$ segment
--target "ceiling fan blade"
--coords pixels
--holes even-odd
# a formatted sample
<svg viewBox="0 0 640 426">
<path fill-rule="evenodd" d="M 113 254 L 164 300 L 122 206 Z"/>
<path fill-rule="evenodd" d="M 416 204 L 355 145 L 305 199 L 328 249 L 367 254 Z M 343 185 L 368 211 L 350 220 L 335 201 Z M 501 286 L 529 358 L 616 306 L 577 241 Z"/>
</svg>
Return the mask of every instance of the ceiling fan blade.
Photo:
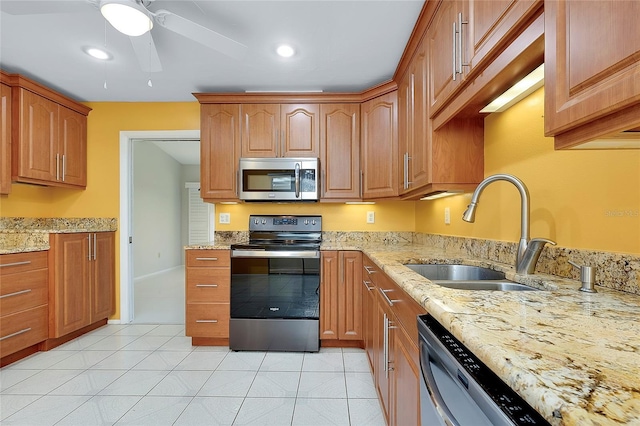
<svg viewBox="0 0 640 426">
<path fill-rule="evenodd" d="M 226 55 L 239 60 L 246 56 L 247 46 L 209 29 L 201 25 L 166 10 L 158 10 L 154 15 L 158 24 L 170 30 L 197 42 L 209 48 L 220 52 Z"/>
<path fill-rule="evenodd" d="M 140 68 L 145 72 L 162 72 L 162 66 L 153 39 L 149 31 L 141 36 L 134 37 L 134 36 L 129 37 L 139 62 Z"/>
</svg>

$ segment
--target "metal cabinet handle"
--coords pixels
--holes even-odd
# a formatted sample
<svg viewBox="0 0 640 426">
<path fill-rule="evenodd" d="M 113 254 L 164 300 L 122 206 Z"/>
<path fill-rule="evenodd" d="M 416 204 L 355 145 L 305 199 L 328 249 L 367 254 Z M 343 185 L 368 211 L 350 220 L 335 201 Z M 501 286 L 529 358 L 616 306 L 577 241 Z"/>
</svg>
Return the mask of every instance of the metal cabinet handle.
<svg viewBox="0 0 640 426">
<path fill-rule="evenodd" d="M 3 264 L 0 265 L 0 268 L 17 266 L 22 265 L 26 265 L 31 263 L 31 261 L 21 261 L 19 262 L 15 262 L 11 263 Z"/>
<path fill-rule="evenodd" d="M 383 315 L 383 368 L 385 372 L 385 377 L 388 377 L 388 358 L 389 354 L 388 345 L 388 333 L 389 321 L 388 317 L 385 312 Z"/>
<path fill-rule="evenodd" d="M 205 287 L 212 288 L 216 288 L 219 286 L 216 284 L 196 284 L 196 287 Z"/>
<path fill-rule="evenodd" d="M 400 302 L 400 300 L 396 299 L 389 299 L 389 298 L 386 293 L 388 292 L 392 292 L 394 290 L 388 289 L 386 289 L 378 288 L 380 292 L 389 305 L 390 306 L 394 306 L 395 301 L 396 302 Z"/>
<path fill-rule="evenodd" d="M 409 161 L 411 157 L 407 151 L 404 155 L 404 189 L 408 189 L 410 185 L 412 182 L 409 181 Z"/>
<path fill-rule="evenodd" d="M 363 284 L 368 291 L 371 291 L 374 287 L 375 286 L 370 286 L 368 285 L 373 283 L 370 281 L 362 280 Z"/>
<path fill-rule="evenodd" d="M 12 293 L 7 294 L 0 296 L 0 299 L 3 299 L 8 297 L 17 296 L 19 295 L 28 293 L 32 291 L 31 289 L 26 289 L 24 290 L 23 290 Z"/>
<path fill-rule="evenodd" d="M 217 257 L 205 258 L 201 257 L 197 257 L 196 260 L 201 261 L 217 261 L 218 259 Z"/>
<path fill-rule="evenodd" d="M 461 11 L 458 14 L 458 28 L 459 26 L 458 35 L 458 47 L 459 45 L 458 54 L 458 65 L 459 63 L 458 73 L 460 74 L 464 73 L 462 68 L 469 65 L 463 62 L 464 42 L 462 25 L 468 24 L 468 21 L 463 21 Z"/>
<path fill-rule="evenodd" d="M 372 274 L 376 272 L 373 268 L 365 265 L 366 266 L 363 266 L 365 270 L 366 270 L 368 274 Z"/>
<path fill-rule="evenodd" d="M 14 337 L 21 334 L 28 332 L 32 329 L 29 327 L 30 328 L 23 329 L 21 330 L 0 338 L 0 341 L 2 341 L 9 338 Z"/>
<path fill-rule="evenodd" d="M 211 319 L 213 320 L 196 320 L 196 323 L 217 323 L 218 321 L 219 320 L 215 320 Z"/>
</svg>

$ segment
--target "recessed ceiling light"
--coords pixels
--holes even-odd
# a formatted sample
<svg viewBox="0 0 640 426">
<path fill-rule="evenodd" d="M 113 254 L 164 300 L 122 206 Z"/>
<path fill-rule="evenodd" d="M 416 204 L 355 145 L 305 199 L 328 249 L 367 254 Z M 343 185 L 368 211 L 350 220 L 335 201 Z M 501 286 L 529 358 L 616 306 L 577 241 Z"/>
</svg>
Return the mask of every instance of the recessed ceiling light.
<svg viewBox="0 0 640 426">
<path fill-rule="evenodd" d="M 287 58 L 292 57 L 295 53 L 295 52 L 294 48 L 288 45 L 281 45 L 276 49 L 277 54 L 282 57 Z"/>
<path fill-rule="evenodd" d="M 107 52 L 101 49 L 93 47 L 85 47 L 83 50 L 89 55 L 96 59 L 105 60 L 111 59 L 111 55 Z"/>
</svg>

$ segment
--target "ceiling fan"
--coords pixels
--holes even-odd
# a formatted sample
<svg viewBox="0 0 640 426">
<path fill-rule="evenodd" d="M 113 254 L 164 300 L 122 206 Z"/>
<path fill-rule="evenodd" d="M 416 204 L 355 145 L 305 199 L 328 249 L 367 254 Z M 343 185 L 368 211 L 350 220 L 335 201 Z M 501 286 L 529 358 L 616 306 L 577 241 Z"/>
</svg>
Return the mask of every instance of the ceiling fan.
<svg viewBox="0 0 640 426">
<path fill-rule="evenodd" d="M 246 54 L 247 46 L 186 18 L 164 9 L 152 11 L 149 7 L 155 0 L 85 0 L 85 2 L 99 9 L 107 21 L 118 31 L 129 36 L 141 68 L 144 72 L 158 72 L 163 70 L 151 32 L 155 24 L 181 35 L 220 53 L 238 60 L 242 59 Z M 47 2 L 51 7 L 39 7 L 37 11 L 29 10 L 24 2 L 14 2 L 0 1 L 3 11 L 12 14 L 34 14 L 69 12 L 74 2 Z M 60 4 L 60 8 L 56 8 L 55 3 Z"/>
</svg>

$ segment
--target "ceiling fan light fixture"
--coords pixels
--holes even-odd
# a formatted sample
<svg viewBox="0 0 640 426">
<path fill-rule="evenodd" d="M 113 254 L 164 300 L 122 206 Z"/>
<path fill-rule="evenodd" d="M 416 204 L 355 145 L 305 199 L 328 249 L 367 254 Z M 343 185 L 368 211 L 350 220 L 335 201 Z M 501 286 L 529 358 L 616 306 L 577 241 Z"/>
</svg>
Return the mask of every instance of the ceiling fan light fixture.
<svg viewBox="0 0 640 426">
<path fill-rule="evenodd" d="M 101 12 L 104 17 L 115 29 L 128 36 L 140 36 L 153 29 L 153 22 L 145 8 L 132 1 L 103 0 L 100 5 Z"/>
</svg>

